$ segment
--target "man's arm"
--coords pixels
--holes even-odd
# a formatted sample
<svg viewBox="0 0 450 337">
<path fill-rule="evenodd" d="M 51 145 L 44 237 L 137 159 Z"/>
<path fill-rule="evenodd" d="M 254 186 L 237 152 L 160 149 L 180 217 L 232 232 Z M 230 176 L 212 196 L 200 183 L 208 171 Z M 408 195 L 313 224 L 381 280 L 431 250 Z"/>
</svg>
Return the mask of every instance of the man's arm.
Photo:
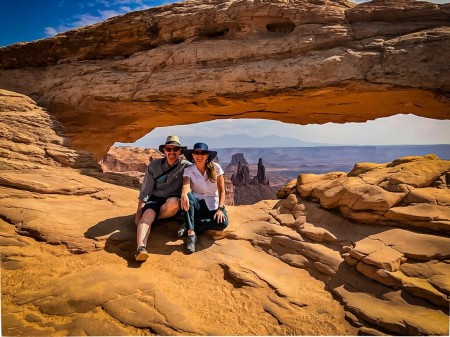
<svg viewBox="0 0 450 337">
<path fill-rule="evenodd" d="M 155 175 L 154 168 L 152 164 L 153 162 L 148 165 L 148 166 L 146 170 L 142 186 L 140 191 L 139 198 L 141 200 L 146 201 L 148 197 L 150 197 L 154 189 L 155 185 L 155 179 L 154 181 Z"/>
</svg>

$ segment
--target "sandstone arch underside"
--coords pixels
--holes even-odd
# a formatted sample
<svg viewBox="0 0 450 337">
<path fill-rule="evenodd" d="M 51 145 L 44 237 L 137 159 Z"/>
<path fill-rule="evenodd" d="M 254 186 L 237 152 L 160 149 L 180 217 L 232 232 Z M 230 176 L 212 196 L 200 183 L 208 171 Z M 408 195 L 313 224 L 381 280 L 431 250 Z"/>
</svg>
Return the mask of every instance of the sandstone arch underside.
<svg viewBox="0 0 450 337">
<path fill-rule="evenodd" d="M 450 4 L 437 5 L 425 2 L 403 1 L 378 1 L 357 5 L 343 0 L 301 1 L 189 1 L 131 13 L 94 25 L 67 32 L 48 39 L 0 48 L 0 88 L 27 94 L 54 115 L 68 129 L 73 147 L 90 151 L 99 160 L 115 141 L 131 142 L 141 137 L 156 127 L 191 123 L 224 118 L 262 118 L 300 124 L 335 122 L 360 122 L 401 113 L 408 113 L 436 119 L 450 119 L 450 62 Z"/>
</svg>

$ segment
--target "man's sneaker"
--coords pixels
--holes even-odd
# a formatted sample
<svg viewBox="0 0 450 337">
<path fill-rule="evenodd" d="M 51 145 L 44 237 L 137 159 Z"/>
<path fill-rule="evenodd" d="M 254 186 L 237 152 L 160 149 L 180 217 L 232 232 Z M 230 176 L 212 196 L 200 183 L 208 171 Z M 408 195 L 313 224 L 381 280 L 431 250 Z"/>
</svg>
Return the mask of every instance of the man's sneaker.
<svg viewBox="0 0 450 337">
<path fill-rule="evenodd" d="M 183 236 L 184 236 L 187 231 L 187 229 L 185 223 L 183 222 L 178 231 L 178 236 L 179 238 Z"/>
<path fill-rule="evenodd" d="M 139 246 L 135 254 L 135 260 L 141 262 L 143 262 L 147 260 L 149 256 L 149 254 L 144 246 Z"/>
<path fill-rule="evenodd" d="M 189 235 L 187 236 L 186 247 L 186 252 L 188 253 L 192 253 L 196 251 L 196 249 L 195 245 L 197 241 L 197 238 L 195 234 L 191 235 Z"/>
</svg>

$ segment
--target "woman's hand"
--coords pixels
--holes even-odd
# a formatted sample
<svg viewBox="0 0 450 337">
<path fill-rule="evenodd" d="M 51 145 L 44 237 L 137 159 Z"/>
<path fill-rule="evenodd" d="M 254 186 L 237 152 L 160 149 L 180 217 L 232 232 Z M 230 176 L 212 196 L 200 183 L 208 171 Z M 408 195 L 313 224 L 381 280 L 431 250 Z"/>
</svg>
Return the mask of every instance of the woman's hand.
<svg viewBox="0 0 450 337">
<path fill-rule="evenodd" d="M 225 221 L 226 217 L 222 210 L 218 209 L 214 215 L 214 219 L 219 223 L 221 223 Z"/>
<path fill-rule="evenodd" d="M 187 194 L 188 193 L 183 193 L 181 196 L 181 207 L 184 211 L 188 211 L 189 209 L 189 200 Z"/>
</svg>

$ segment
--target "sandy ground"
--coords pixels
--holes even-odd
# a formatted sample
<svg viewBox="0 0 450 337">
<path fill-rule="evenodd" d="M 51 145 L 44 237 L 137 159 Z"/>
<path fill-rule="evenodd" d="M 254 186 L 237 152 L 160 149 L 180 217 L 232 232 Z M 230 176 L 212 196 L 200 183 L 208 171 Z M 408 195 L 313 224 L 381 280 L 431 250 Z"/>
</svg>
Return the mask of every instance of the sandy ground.
<svg viewBox="0 0 450 337">
<path fill-rule="evenodd" d="M 2 280 L 2 335 L 26 336 L 33 335 L 148 335 L 153 334 L 216 335 L 353 335 L 357 331 L 344 320 L 344 311 L 324 288 L 324 284 L 303 270 L 290 267 L 261 250 L 257 250 L 246 240 L 214 240 L 206 234 L 200 237 L 197 253 L 190 255 L 184 253 L 183 241 L 175 236 L 176 224 L 169 222 L 154 228 L 149 244 L 150 259 L 141 265 L 133 261 L 134 241 L 106 243 L 106 249 L 84 254 L 70 254 L 64 245 L 50 245 L 31 238 L 17 235 L 13 226 L 1 220 Z"/>
</svg>

